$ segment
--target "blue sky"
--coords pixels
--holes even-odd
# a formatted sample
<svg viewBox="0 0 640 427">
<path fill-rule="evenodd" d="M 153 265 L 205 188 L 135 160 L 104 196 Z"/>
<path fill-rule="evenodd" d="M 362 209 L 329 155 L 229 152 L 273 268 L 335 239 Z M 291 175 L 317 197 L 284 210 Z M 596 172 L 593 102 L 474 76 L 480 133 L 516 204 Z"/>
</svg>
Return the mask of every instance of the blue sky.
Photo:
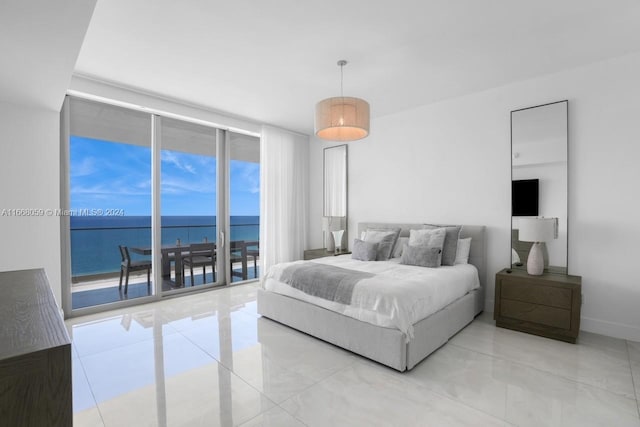
<svg viewBox="0 0 640 427">
<path fill-rule="evenodd" d="M 151 148 L 72 136 L 70 142 L 70 165 L 71 209 L 123 209 L 126 216 L 137 215 L 151 215 Z M 216 158 L 174 151 L 162 150 L 161 155 L 161 215 L 216 215 Z M 232 160 L 230 165 L 231 205 L 231 216 L 259 216 L 259 164 Z"/>
</svg>

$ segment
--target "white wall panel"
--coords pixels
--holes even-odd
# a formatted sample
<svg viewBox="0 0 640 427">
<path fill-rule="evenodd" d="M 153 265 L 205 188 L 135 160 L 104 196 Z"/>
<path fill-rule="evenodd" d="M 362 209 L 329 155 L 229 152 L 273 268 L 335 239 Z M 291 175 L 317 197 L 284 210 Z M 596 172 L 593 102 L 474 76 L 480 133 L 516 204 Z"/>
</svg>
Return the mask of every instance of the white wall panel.
<svg viewBox="0 0 640 427">
<path fill-rule="evenodd" d="M 54 210 L 60 208 L 60 168 L 59 163 L 60 115 L 56 112 L 33 107 L 25 107 L 0 103 L 0 141 L 2 164 L 0 168 L 0 233 L 2 244 L 0 244 L 0 271 L 6 271 L 37 268 L 44 268 L 57 301 L 61 303 L 60 230 L 60 217 L 55 215 Z M 19 210 L 29 210 L 28 214 Z"/>
</svg>

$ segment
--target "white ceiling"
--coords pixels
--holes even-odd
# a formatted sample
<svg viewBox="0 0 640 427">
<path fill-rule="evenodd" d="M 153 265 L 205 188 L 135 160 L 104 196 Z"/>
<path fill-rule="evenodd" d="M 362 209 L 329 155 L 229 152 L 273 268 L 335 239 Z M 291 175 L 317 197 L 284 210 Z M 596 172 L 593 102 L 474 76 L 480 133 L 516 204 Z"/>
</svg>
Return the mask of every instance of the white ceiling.
<svg viewBox="0 0 640 427">
<path fill-rule="evenodd" d="M 345 95 L 361 97 L 370 101 L 373 118 L 415 106 L 486 89 L 640 50 L 640 2 L 636 0 L 482 0 L 333 0 L 313 1 L 287 0 L 226 1 L 206 0 L 99 0 L 74 69 L 78 75 L 88 76 L 306 133 L 312 133 L 314 104 L 321 99 L 339 94 L 340 77 L 337 59 L 347 59 L 350 63 L 345 68 Z"/>
<path fill-rule="evenodd" d="M 95 4 L 95 0 L 0 0 L 0 100 L 14 104 L 34 106 L 53 111 L 59 111 L 70 82 L 73 69 Z"/>
</svg>

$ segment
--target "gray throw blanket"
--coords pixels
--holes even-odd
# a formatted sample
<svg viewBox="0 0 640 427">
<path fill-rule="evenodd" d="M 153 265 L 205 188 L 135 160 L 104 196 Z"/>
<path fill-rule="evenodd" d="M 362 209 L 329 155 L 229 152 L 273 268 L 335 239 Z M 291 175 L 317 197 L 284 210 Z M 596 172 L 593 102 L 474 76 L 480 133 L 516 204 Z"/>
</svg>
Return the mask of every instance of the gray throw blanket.
<svg viewBox="0 0 640 427">
<path fill-rule="evenodd" d="M 343 304 L 350 304 L 354 287 L 360 281 L 364 279 L 374 277 L 374 274 L 347 269 L 330 265 L 309 262 L 307 263 L 292 265 L 284 269 L 280 278 L 281 281 L 307 294 Z"/>
</svg>

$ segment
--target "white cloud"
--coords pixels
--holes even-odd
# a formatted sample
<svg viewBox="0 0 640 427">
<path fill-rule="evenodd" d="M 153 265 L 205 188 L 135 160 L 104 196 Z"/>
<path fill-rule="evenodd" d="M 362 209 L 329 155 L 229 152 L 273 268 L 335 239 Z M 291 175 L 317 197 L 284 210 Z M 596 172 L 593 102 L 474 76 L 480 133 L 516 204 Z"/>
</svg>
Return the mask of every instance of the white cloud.
<svg viewBox="0 0 640 427">
<path fill-rule="evenodd" d="M 78 177 L 87 176 L 93 174 L 97 169 L 95 165 L 95 158 L 87 156 L 80 161 L 75 163 L 71 165 L 71 177 Z"/>
<path fill-rule="evenodd" d="M 239 162 L 234 165 L 239 177 L 242 181 L 244 190 L 252 194 L 258 194 L 260 191 L 260 165 L 257 163 L 243 162 Z"/>
<path fill-rule="evenodd" d="M 150 191 L 149 187 L 145 187 L 133 184 L 111 183 L 107 183 L 103 184 L 97 184 L 90 186 L 76 185 L 72 186 L 71 191 L 72 198 L 78 195 L 86 195 L 97 196 L 101 195 L 124 196 L 150 196 Z"/>
<path fill-rule="evenodd" d="M 172 164 L 178 168 L 182 170 L 192 174 L 196 174 L 196 170 L 192 164 L 186 161 L 177 153 L 167 150 L 163 150 L 161 156 L 161 161 L 167 163 Z"/>
<path fill-rule="evenodd" d="M 164 193 L 178 194 L 183 193 L 196 193 L 207 194 L 214 193 L 216 188 L 215 183 L 215 178 L 210 176 L 202 175 L 195 179 L 187 179 L 179 176 L 175 176 L 163 173 L 161 184 L 161 191 Z"/>
</svg>

